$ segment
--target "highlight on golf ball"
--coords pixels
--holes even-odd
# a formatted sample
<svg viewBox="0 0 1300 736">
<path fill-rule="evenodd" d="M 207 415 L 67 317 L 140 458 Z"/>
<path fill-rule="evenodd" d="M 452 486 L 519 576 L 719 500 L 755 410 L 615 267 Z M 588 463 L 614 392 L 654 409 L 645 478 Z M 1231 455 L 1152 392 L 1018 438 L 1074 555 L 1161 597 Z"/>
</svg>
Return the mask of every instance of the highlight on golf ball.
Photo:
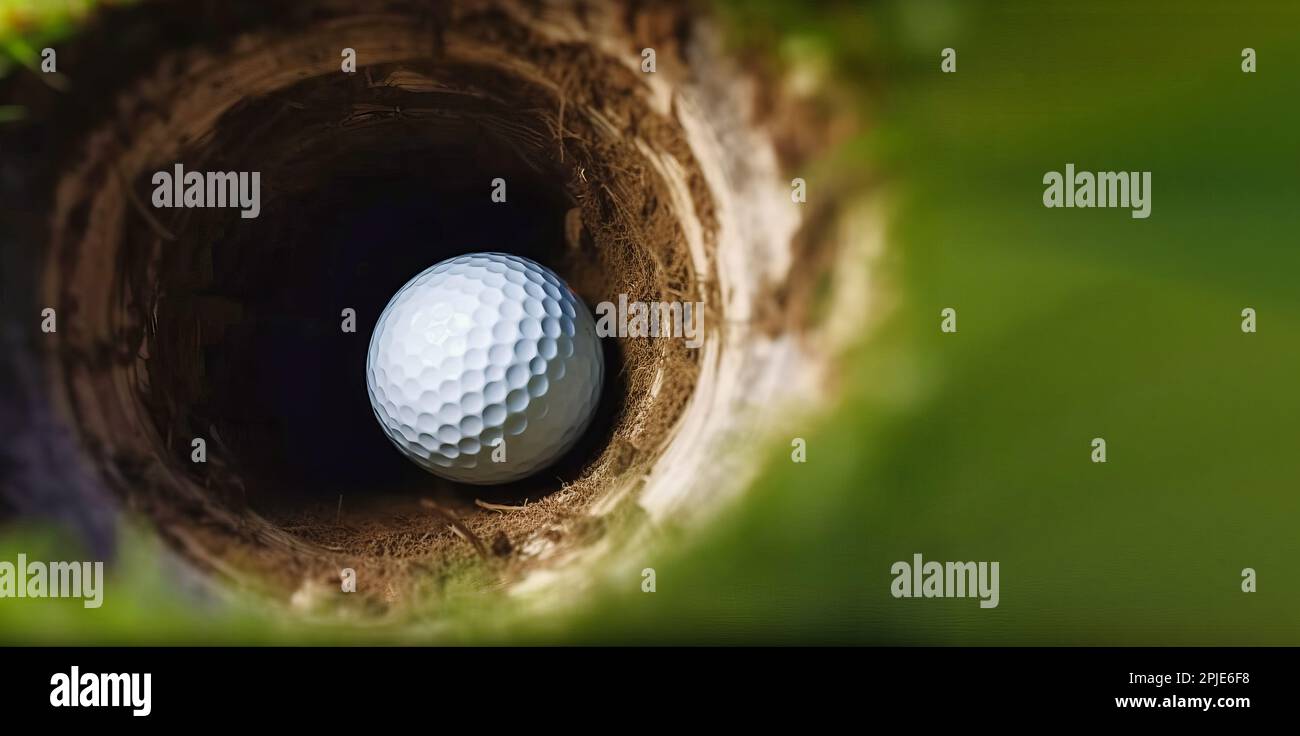
<svg viewBox="0 0 1300 736">
<path fill-rule="evenodd" d="M 556 462 L 580 437 L 596 412 L 604 377 L 604 361 L 592 316 L 585 305 L 553 271 L 529 259 L 504 253 L 461 254 L 424 270 L 397 291 L 379 317 L 370 342 L 366 368 L 368 394 L 376 417 L 385 434 L 406 457 L 436 476 L 469 484 L 494 484 L 520 480 Z"/>
</svg>

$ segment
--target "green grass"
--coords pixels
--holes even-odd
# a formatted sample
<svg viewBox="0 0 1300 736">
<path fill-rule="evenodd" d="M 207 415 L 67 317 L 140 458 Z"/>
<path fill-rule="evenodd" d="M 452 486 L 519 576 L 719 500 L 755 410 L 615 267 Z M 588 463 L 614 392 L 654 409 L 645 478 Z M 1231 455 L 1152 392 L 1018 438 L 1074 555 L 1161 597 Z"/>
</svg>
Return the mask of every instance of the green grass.
<svg viewBox="0 0 1300 736">
<path fill-rule="evenodd" d="M 887 81 L 877 112 L 874 170 L 893 186 L 887 278 L 903 296 L 887 326 L 857 352 L 855 389 L 810 442 L 810 463 L 795 466 L 782 448 L 738 512 L 659 570 L 658 593 L 642 595 L 633 585 L 573 623 L 570 635 L 588 641 L 1120 644 L 1300 644 L 1300 547 L 1294 527 L 1300 516 L 1300 455 L 1293 450 L 1300 397 L 1293 380 L 1300 357 L 1300 293 L 1294 289 L 1300 216 L 1294 179 L 1300 106 L 1290 90 L 1300 78 L 1300 51 L 1293 34 L 1300 7 L 1195 3 L 1163 6 L 1173 17 L 1133 4 L 933 4 L 951 33 L 916 44 L 901 2 L 869 10 L 884 30 L 864 35 L 852 20 L 860 11 L 843 3 L 808 23 L 773 3 L 752 10 L 789 34 L 809 34 L 859 68 Z M 1042 175 L 1071 162 L 1088 169 L 1153 170 L 1153 216 L 1143 222 L 1117 210 L 1047 210 L 1041 206 Z M 894 600 L 889 594 L 889 565 L 916 552 L 937 560 L 999 560 L 1002 568 L 1002 604 L 983 611 L 971 600 Z M 1239 50 L 1248 45 L 1260 52 L 1260 73 L 1241 74 Z M 1245 336 L 1238 313 L 1248 305 L 1260 311 L 1261 332 Z M 939 49 L 958 49 L 958 74 L 939 74 Z M 959 333 L 940 334 L 939 310 L 958 308 Z M 1109 462 L 1090 463 L 1090 440 L 1101 435 L 1109 442 Z M 1244 567 L 1258 570 L 1259 592 L 1239 591 Z"/>
</svg>

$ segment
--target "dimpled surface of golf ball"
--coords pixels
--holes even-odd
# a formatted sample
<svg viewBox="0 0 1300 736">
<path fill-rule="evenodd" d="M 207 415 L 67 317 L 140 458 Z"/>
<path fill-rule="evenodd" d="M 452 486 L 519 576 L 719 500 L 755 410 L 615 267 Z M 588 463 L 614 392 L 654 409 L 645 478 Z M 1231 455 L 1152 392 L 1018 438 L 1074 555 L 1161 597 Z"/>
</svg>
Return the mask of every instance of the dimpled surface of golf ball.
<svg viewBox="0 0 1300 736">
<path fill-rule="evenodd" d="M 502 253 L 473 253 L 445 260 L 418 274 L 395 294 L 378 319 L 370 342 L 366 370 L 369 398 L 385 435 L 411 460 L 436 476 L 470 484 L 494 484 L 521 479 L 553 463 L 573 446 L 593 418 L 604 378 L 603 357 L 592 316 L 585 305 L 554 272 L 529 259 Z"/>
</svg>

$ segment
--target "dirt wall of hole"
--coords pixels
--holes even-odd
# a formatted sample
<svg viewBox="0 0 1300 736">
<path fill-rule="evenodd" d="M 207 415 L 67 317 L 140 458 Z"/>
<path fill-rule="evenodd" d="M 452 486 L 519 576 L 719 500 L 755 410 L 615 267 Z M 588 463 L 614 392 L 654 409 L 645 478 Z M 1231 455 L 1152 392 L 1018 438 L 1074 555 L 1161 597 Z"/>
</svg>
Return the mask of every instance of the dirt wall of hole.
<svg viewBox="0 0 1300 736">
<path fill-rule="evenodd" d="M 195 45 L 139 52 L 156 57 L 122 85 L 77 142 L 76 153 L 55 186 L 42 291 L 69 318 L 48 363 L 57 405 L 69 417 L 92 465 L 126 508 L 145 517 L 183 558 L 224 585 L 256 588 L 304 609 L 334 606 L 340 568 L 357 569 L 361 593 L 351 605 L 378 611 L 429 597 L 468 573 L 486 587 L 534 587 L 562 568 L 581 576 L 577 561 L 618 544 L 607 531 L 649 525 L 692 505 L 703 508 L 736 491 L 753 471 L 740 460 L 721 462 L 718 448 L 752 437 L 760 408 L 774 395 L 797 401 L 817 382 L 818 370 L 787 318 L 818 276 L 792 268 L 790 244 L 800 225 L 770 132 L 751 116 L 756 83 L 732 66 L 702 19 L 681 5 L 519 3 L 504 1 L 453 3 L 435 13 L 401 3 L 374 4 L 361 13 L 345 3 L 319 2 L 295 11 L 251 10 L 211 40 Z M 252 510 L 236 452 L 190 411 L 208 390 L 199 369 L 204 343 L 220 346 L 222 327 L 238 321 L 238 303 L 203 297 L 214 275 L 212 249 L 234 222 L 222 211 L 149 209 L 148 175 L 179 160 L 191 169 L 234 168 L 244 160 L 298 174 L 265 183 L 264 207 L 329 169 L 323 158 L 293 158 L 315 140 L 338 140 L 338 156 L 369 148 L 347 142 L 434 134 L 450 125 L 471 125 L 562 182 L 573 206 L 565 218 L 565 275 L 586 298 L 704 301 L 706 308 L 706 345 L 690 352 L 677 341 L 624 340 L 626 399 L 606 442 L 575 475 L 525 505 L 415 498 L 344 518 L 331 503 L 269 515 Z M 209 434 L 209 462 L 199 470 L 188 462 L 188 437 Z M 123 11 L 89 36 L 146 21 L 135 11 Z M 358 74 L 340 73 L 338 49 L 357 49 Z M 647 75 L 638 69 L 644 46 L 657 49 L 659 70 Z"/>
</svg>

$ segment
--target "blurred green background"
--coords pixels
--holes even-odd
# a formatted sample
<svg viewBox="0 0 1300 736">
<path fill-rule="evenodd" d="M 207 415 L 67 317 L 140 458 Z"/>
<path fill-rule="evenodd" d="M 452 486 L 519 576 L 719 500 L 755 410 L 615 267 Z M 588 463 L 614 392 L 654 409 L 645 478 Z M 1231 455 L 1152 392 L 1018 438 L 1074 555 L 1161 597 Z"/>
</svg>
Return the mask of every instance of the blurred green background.
<svg viewBox="0 0 1300 736">
<path fill-rule="evenodd" d="M 657 593 L 641 593 L 639 575 L 603 581 L 589 604 L 539 619 L 475 595 L 452 598 L 436 629 L 411 635 L 369 631 L 361 638 L 500 643 L 1300 644 L 1300 394 L 1294 383 L 1300 363 L 1300 184 L 1300 3 L 989 2 L 785 3 L 731 1 L 720 8 L 736 44 L 773 54 L 817 53 L 830 60 L 839 84 L 854 90 L 869 127 L 822 166 L 838 176 L 857 174 L 888 204 L 887 253 L 877 276 L 897 297 L 881 328 L 848 355 L 847 394 L 815 429 L 789 428 L 809 440 L 807 464 L 790 463 L 788 446 L 773 447 L 764 477 L 727 516 L 703 533 L 667 530 L 643 564 L 657 570 Z M 356 632 L 286 626 L 255 615 L 185 609 L 157 586 L 148 545 L 135 544 L 102 611 L 84 614 L 76 601 L 0 605 L 0 637 L 10 641 L 231 641 L 330 640 Z M 898 600 L 890 596 L 890 565 L 920 552 L 929 560 L 997 560 L 1001 568 L 1000 606 L 986 611 L 974 599 Z M 1080 170 L 1153 171 L 1152 216 L 1133 220 L 1126 209 L 1044 209 L 1042 176 L 1069 163 Z M 940 309 L 956 308 L 959 332 L 940 333 Z M 1258 334 L 1242 334 L 1240 311 L 1258 310 Z M 1090 462 L 1093 437 L 1107 439 L 1108 463 Z M 957 73 L 940 73 L 942 48 L 957 49 Z M 1258 51 L 1258 73 L 1241 73 L 1242 48 Z M 1244 567 L 1258 571 L 1258 593 L 1240 592 Z M 0 550 L 29 550 L 39 542 L 11 537 Z"/>
</svg>

